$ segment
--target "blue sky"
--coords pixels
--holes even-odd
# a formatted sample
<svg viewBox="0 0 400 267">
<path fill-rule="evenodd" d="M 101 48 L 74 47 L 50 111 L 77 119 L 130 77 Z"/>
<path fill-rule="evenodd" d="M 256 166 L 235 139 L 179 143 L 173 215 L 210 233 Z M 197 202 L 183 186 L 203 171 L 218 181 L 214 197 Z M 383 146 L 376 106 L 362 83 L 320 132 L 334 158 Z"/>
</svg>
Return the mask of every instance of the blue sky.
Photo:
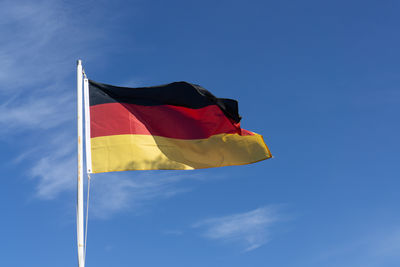
<svg viewBox="0 0 400 267">
<path fill-rule="evenodd" d="M 3 266 L 77 266 L 75 213 L 76 197 L 76 59 L 81 58 L 89 78 L 101 82 L 126 86 L 146 86 L 184 80 L 202 85 L 217 96 L 238 99 L 243 128 L 262 134 L 274 155 L 274 159 L 250 165 L 191 171 L 162 171 L 114 173 L 93 175 L 87 256 L 87 266 L 305 266 L 348 267 L 400 266 L 399 159 L 400 70 L 399 1 L 393 1 L 151 1 L 49 1 L 2 0 L 0 4 L 0 120 L 1 169 L 0 206 L 1 261 Z"/>
</svg>

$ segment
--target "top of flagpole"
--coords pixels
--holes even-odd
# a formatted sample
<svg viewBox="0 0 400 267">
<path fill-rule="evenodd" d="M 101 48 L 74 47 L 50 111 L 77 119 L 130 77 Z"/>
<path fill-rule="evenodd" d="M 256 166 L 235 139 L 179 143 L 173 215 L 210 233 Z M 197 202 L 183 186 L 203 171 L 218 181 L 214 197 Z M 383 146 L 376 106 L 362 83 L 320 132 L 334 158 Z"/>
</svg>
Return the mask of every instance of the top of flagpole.
<svg viewBox="0 0 400 267">
<path fill-rule="evenodd" d="M 82 65 L 82 60 L 80 59 L 77 60 L 77 65 Z"/>
</svg>

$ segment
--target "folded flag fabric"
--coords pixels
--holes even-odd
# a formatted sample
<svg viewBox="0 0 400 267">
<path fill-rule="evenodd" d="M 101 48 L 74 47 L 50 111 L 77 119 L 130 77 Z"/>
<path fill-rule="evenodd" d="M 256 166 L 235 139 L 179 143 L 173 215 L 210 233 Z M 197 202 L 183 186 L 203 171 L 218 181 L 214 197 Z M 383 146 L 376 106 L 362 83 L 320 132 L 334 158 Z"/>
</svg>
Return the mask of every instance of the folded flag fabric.
<svg viewBox="0 0 400 267">
<path fill-rule="evenodd" d="M 248 164 L 270 158 L 271 154 L 261 135 L 241 129 L 237 101 L 229 99 L 217 98 L 208 91 L 200 86 L 184 82 L 176 82 L 164 85 L 151 87 L 131 88 L 114 86 L 96 82 L 89 80 L 90 130 L 92 173 L 133 170 L 148 170 L 171 169 L 176 170 L 195 169 Z"/>
</svg>

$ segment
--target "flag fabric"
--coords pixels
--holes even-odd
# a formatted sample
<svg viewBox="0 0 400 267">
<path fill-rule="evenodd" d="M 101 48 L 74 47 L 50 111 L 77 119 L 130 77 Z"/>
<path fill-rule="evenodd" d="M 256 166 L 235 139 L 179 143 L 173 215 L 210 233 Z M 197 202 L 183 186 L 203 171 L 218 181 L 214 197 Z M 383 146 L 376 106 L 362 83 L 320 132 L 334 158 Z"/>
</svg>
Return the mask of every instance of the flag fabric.
<svg viewBox="0 0 400 267">
<path fill-rule="evenodd" d="M 271 153 L 265 144 L 261 135 L 241 129 L 237 101 L 229 99 L 218 98 L 200 86 L 184 82 L 176 82 L 160 86 L 136 88 L 119 87 L 96 82 L 89 80 L 90 134 L 92 169 L 92 173 L 133 170 L 180 169 L 197 169 L 254 163 L 271 157 Z"/>
</svg>

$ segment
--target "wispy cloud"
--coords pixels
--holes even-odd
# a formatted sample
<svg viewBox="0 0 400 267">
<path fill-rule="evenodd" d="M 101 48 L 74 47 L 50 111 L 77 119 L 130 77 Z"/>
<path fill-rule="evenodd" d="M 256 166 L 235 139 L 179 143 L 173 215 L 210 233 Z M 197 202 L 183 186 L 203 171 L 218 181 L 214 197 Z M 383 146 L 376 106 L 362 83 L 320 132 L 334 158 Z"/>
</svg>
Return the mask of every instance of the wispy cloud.
<svg viewBox="0 0 400 267">
<path fill-rule="evenodd" d="M 338 244 L 331 244 L 331 246 L 328 250 L 325 245 L 320 251 L 315 252 L 311 261 L 311 265 L 326 266 L 341 266 L 345 267 L 349 266 L 364 266 L 368 267 L 389 266 L 395 266 L 400 260 L 400 228 L 396 225 L 373 225 L 373 227 L 364 232 L 355 236 L 349 235 Z"/>
<path fill-rule="evenodd" d="M 16 103 L 12 101 L 0 104 L 0 124 L 8 126 L 0 128 L 0 132 L 17 131 L 22 131 L 33 128 L 37 130 L 50 129 L 59 126 L 72 119 L 73 103 L 70 96 L 66 95 L 53 96 L 49 95 L 50 96 L 38 97 L 29 97 L 28 99 L 24 98 Z"/>
<path fill-rule="evenodd" d="M 241 244 L 244 248 L 245 251 L 251 251 L 267 243 L 270 238 L 270 229 L 272 225 L 280 219 L 277 206 L 266 206 L 248 212 L 219 217 L 211 218 L 201 221 L 192 226 L 196 228 L 202 228 L 204 231 L 204 237 L 215 240 L 220 240 L 226 242 L 232 242 Z"/>
<path fill-rule="evenodd" d="M 0 42 L 0 103 L 0 137 L 6 141 L 15 142 L 9 133 L 18 134 L 24 137 L 17 140 L 24 149 L 15 160 L 11 160 L 15 165 L 23 162 L 24 166 L 31 166 L 30 170 L 24 172 L 37 181 L 36 196 L 43 199 L 53 199 L 63 192 L 70 191 L 75 183 L 76 167 L 75 156 L 76 146 L 74 136 L 71 132 L 76 129 L 72 123 L 75 112 L 75 60 L 84 53 L 86 59 L 93 57 L 96 50 L 88 48 L 94 41 L 98 42 L 102 40 L 101 36 L 105 35 L 102 29 L 91 30 L 96 26 L 88 22 L 87 12 L 95 12 L 84 8 L 84 3 L 67 3 L 63 1 L 43 0 L 33 1 L 25 0 L 17 1 L 5 0 L 0 3 L 0 33 L 3 38 Z"/>
<path fill-rule="evenodd" d="M 79 54 L 85 51 L 85 55 L 91 56 L 92 52 L 87 51 L 86 47 L 96 31 L 89 31 L 90 26 L 80 27 L 79 22 L 83 25 L 82 19 L 78 19 L 62 1 L 41 0 L 37 1 L 5 1 L 1 4 L 5 8 L 0 8 L 0 34 L 4 37 L 0 43 L 0 93 L 2 97 L 0 101 L 0 124 L 3 133 L 10 129 L 16 129 L 20 131 L 34 127 L 41 129 L 50 129 L 61 125 L 67 119 L 74 118 L 67 114 L 73 114 L 74 101 L 70 101 L 75 97 L 74 83 L 68 80 L 74 77 L 74 62 Z"/>
<path fill-rule="evenodd" d="M 42 199 L 53 199 L 61 194 L 61 193 L 73 190 L 76 183 L 76 174 L 77 176 L 76 168 L 77 162 L 76 153 L 76 148 L 74 140 L 70 135 L 58 133 L 55 137 L 48 139 L 47 150 L 42 149 L 40 154 L 45 154 L 34 162 L 33 166 L 29 173 L 33 178 L 37 179 L 36 196 Z"/>
<path fill-rule="evenodd" d="M 178 183 L 185 180 L 198 178 L 196 174 L 186 171 L 180 174 L 173 172 L 156 172 L 130 172 L 123 174 L 107 174 L 107 176 L 99 174 L 92 180 L 94 190 L 92 204 L 92 214 L 96 217 L 105 219 L 116 213 L 125 210 L 134 210 L 139 213 L 141 208 L 146 205 L 151 201 L 164 198 L 168 198 L 180 193 L 183 193 L 191 190 Z"/>
<path fill-rule="evenodd" d="M 0 91 L 7 92 L 14 92 L 24 90 L 25 86 L 29 86 L 29 92 L 33 89 L 40 90 L 40 86 L 62 80 L 69 75 L 69 66 L 74 64 L 77 55 L 84 51 L 93 35 L 99 31 L 90 31 L 90 26 L 83 21 L 86 16 L 76 16 L 80 11 L 83 15 L 82 9 L 69 7 L 62 1 L 39 0 L 35 1 L 2 1 L 0 15 L 1 34 L 4 38 L 0 42 L 0 59 L 2 63 L 0 67 Z"/>
</svg>

